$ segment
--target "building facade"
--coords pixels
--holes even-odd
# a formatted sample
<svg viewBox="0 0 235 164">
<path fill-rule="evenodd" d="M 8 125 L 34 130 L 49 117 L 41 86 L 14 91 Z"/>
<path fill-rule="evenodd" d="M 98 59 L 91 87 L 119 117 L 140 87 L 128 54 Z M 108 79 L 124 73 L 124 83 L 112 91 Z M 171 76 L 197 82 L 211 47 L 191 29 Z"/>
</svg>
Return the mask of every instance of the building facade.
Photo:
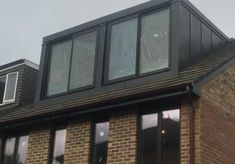
<svg viewBox="0 0 235 164">
<path fill-rule="evenodd" d="M 227 37 L 189 2 L 185 0 L 158 0 L 147 2 L 139 5 L 81 25 L 43 38 L 41 59 L 38 72 L 34 66 L 28 64 L 22 59 L 19 67 L 30 68 L 19 73 L 15 73 L 19 69 L 16 62 L 0 67 L 0 129 L 0 161 L 4 164 L 49 164 L 86 164 L 90 163 L 95 164 L 188 164 L 235 163 L 235 130 L 235 41 Z M 19 79 L 21 73 L 26 76 Z"/>
</svg>

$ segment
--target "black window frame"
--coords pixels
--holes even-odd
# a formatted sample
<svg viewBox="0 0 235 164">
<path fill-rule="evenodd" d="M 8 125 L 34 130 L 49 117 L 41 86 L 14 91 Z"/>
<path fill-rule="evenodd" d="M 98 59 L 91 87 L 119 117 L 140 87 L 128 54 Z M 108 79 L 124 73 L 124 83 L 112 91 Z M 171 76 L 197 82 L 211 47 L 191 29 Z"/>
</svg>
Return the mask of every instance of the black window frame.
<svg viewBox="0 0 235 164">
<path fill-rule="evenodd" d="M 175 13 L 175 6 L 171 2 L 167 0 L 162 0 L 165 2 L 151 1 L 146 3 L 147 5 L 142 5 L 134 7 L 130 9 L 126 9 L 125 12 L 121 11 L 98 19 L 75 27 L 52 35 L 44 38 L 42 48 L 39 75 L 36 97 L 35 102 L 37 102 L 51 99 L 53 102 L 53 98 L 64 98 L 73 96 L 80 97 L 85 97 L 78 94 L 81 93 L 84 95 L 91 95 L 98 92 L 96 91 L 106 92 L 106 90 L 111 90 L 119 87 L 126 83 L 130 85 L 129 83 L 141 84 L 146 82 L 146 80 L 154 81 L 155 80 L 165 79 L 176 75 L 177 71 L 178 62 L 177 53 L 172 57 L 172 52 L 175 47 L 174 45 L 176 40 L 173 31 L 174 27 L 172 27 L 175 16 L 171 13 Z M 134 16 L 138 16 L 138 20 L 142 16 L 149 15 L 153 13 L 159 12 L 166 9 L 170 10 L 169 11 L 169 35 L 168 64 L 168 68 L 158 70 L 150 72 L 139 74 L 136 77 L 136 73 L 133 77 L 125 77 L 122 79 L 114 79 L 114 81 L 109 81 L 107 75 L 108 73 L 107 68 L 107 53 L 108 45 L 110 45 L 108 38 L 110 30 L 108 28 L 110 23 L 122 20 L 125 20 Z M 50 54 L 51 46 L 54 43 L 62 41 L 62 42 L 67 39 L 71 39 L 72 36 L 81 33 L 87 33 L 93 30 L 97 30 L 97 39 L 95 65 L 94 80 L 94 85 L 90 87 L 79 88 L 69 91 L 48 96 L 46 92 L 47 91 L 49 66 L 50 66 Z M 140 31 L 137 34 L 137 52 L 140 48 L 139 43 Z M 139 52 L 135 55 L 140 58 Z M 139 20 L 137 27 L 141 25 Z M 139 67 L 138 62 L 135 66 Z"/>
<path fill-rule="evenodd" d="M 128 80 L 139 78 L 146 76 L 160 73 L 165 72 L 171 70 L 172 66 L 172 52 L 171 47 L 172 43 L 172 29 L 171 31 L 172 13 L 171 6 L 168 4 L 164 5 L 160 5 L 150 9 L 146 9 L 141 12 L 122 17 L 116 20 L 109 22 L 107 25 L 106 43 L 104 59 L 103 83 L 103 85 L 107 85 L 116 83 Z M 141 26 L 142 18 L 149 15 L 160 12 L 165 10 L 169 10 L 169 27 L 168 56 L 168 67 L 144 73 L 140 73 L 140 48 L 141 42 L 140 44 L 141 32 Z M 136 55 L 136 59 L 135 74 L 110 80 L 109 79 L 109 64 L 110 54 L 111 37 L 112 25 L 113 25 L 124 22 L 135 18 L 137 18 L 137 26 Z"/>
<path fill-rule="evenodd" d="M 93 118 L 91 132 L 91 153 L 90 164 L 96 164 L 94 163 L 95 161 L 95 154 L 96 146 L 95 142 L 96 134 L 96 125 L 97 123 L 101 123 L 108 122 L 109 124 L 108 135 L 109 137 L 110 126 L 110 122 L 109 117 L 98 117 L 101 115 L 97 116 L 94 120 Z M 110 140 L 107 140 L 107 153 L 106 155 L 108 160 L 108 141 Z M 108 162 L 107 160 L 106 163 Z"/>
<path fill-rule="evenodd" d="M 67 130 L 68 130 L 66 125 L 62 126 L 55 126 L 51 128 L 50 133 L 50 140 L 49 155 L 49 162 L 47 163 L 52 164 L 53 160 L 54 151 L 55 141 L 55 135 L 57 130 L 64 130 L 65 128 L 66 132 L 65 145 L 66 146 Z"/>
<path fill-rule="evenodd" d="M 45 65 L 44 80 L 42 90 L 42 98 L 46 99 L 56 97 L 63 95 L 81 91 L 89 89 L 95 88 L 96 80 L 97 69 L 96 69 L 98 65 L 99 47 L 100 29 L 100 27 L 96 26 L 98 27 L 94 27 L 81 31 L 80 31 L 69 36 L 59 39 L 60 40 L 51 41 L 48 46 L 46 54 L 47 54 Z M 70 78 L 72 65 L 73 49 L 74 43 L 74 39 L 80 36 L 85 35 L 92 32 L 96 32 L 96 38 L 95 57 L 94 64 L 93 81 L 91 85 L 80 87 L 73 89 L 69 89 L 70 82 Z M 71 41 L 71 52 L 70 57 L 69 70 L 68 80 L 67 91 L 51 95 L 48 95 L 48 90 L 49 78 L 51 61 L 52 51 L 52 47 L 55 45 L 66 42 L 67 41 Z"/>
<path fill-rule="evenodd" d="M 104 59 L 104 65 L 105 63 L 104 70 L 104 76 L 103 74 L 104 82 L 102 83 L 107 84 L 113 83 L 115 82 L 127 80 L 132 78 L 136 77 L 135 73 L 134 75 L 130 75 L 122 77 L 116 79 L 108 80 L 109 72 L 109 68 L 110 52 L 111 38 L 112 26 L 120 23 L 134 19 L 137 19 L 137 36 L 136 51 L 138 50 L 137 46 L 138 40 L 138 25 L 139 21 L 138 14 L 134 14 L 134 15 L 127 16 L 111 22 L 107 24 L 106 44 Z M 137 67 L 137 59 L 136 61 L 136 65 Z M 137 58 L 137 53 L 136 56 Z M 136 72 L 136 67 L 135 69 Z"/>
<path fill-rule="evenodd" d="M 27 136 L 28 136 L 28 140 L 29 138 L 29 133 L 27 132 L 25 133 L 20 133 L 18 136 L 18 134 L 16 135 L 14 134 L 3 136 L 3 142 L 2 147 L 0 151 L 1 155 L 0 154 L 1 159 L 0 157 L 0 163 L 4 163 L 5 157 L 5 151 L 6 143 L 7 139 L 11 138 L 15 138 L 15 143 L 14 148 L 13 159 L 15 163 L 16 161 L 17 157 L 16 159 L 18 149 L 19 147 L 19 141 L 20 137 Z M 28 146 L 27 148 L 27 152 L 28 152 Z M 26 155 L 27 158 L 27 153 Z M 29 143 L 29 140 L 28 141 Z"/>
<path fill-rule="evenodd" d="M 176 105 L 169 105 L 164 106 L 164 105 L 155 106 L 151 106 L 155 104 L 152 104 L 148 107 L 150 108 L 146 110 L 146 107 L 140 107 L 140 109 L 138 112 L 138 122 L 137 129 L 138 137 L 137 156 L 137 160 L 138 160 L 137 164 L 143 164 L 142 161 L 142 122 L 142 117 L 143 115 L 154 114 L 158 114 L 158 126 L 157 130 L 158 134 L 157 139 L 157 148 L 158 152 L 156 152 L 157 158 L 158 159 L 157 163 L 161 163 L 162 161 L 162 139 L 161 134 L 163 118 L 163 112 L 168 111 L 175 110 L 179 110 L 179 124 L 181 124 L 181 110 L 180 106 Z M 179 125 L 179 154 L 180 156 L 180 152 L 181 134 L 181 130 Z M 161 153 L 158 153 L 159 152 Z"/>
</svg>

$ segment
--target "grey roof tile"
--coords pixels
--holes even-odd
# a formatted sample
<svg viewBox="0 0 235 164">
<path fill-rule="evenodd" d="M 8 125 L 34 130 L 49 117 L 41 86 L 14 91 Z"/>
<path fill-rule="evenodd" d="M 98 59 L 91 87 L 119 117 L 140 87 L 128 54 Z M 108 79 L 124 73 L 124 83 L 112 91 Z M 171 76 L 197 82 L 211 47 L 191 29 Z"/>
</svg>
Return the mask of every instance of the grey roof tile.
<svg viewBox="0 0 235 164">
<path fill-rule="evenodd" d="M 35 104 L 37 105 L 32 104 L 25 106 L 19 107 L 14 110 L 10 110 L 7 112 L 0 111 L 0 124 L 6 123 L 6 122 L 24 119 L 28 118 L 27 119 L 57 112 L 68 110 L 76 107 L 77 110 L 84 105 L 93 104 L 101 102 L 107 102 L 111 100 L 115 100 L 123 97 L 127 97 L 132 95 L 136 95 L 169 88 L 174 87 L 191 84 L 200 79 L 205 77 L 208 73 L 221 66 L 235 57 L 235 45 L 234 41 L 230 41 L 232 42 L 228 45 L 215 52 L 211 53 L 212 54 L 203 58 L 198 62 L 189 67 L 181 72 L 175 77 L 170 79 L 164 80 L 155 81 L 155 82 L 140 86 L 107 93 L 103 94 L 99 94 L 81 99 L 77 100 L 76 98 L 72 98 L 64 100 L 59 103 L 55 102 L 54 103 L 50 102 L 43 101 L 43 103 Z"/>
</svg>

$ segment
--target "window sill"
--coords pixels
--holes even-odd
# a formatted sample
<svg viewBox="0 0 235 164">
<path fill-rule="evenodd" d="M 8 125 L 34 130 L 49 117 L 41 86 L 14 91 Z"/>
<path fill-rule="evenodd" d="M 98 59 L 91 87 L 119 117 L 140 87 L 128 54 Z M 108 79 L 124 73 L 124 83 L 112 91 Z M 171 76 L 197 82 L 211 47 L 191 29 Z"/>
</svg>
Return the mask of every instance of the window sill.
<svg viewBox="0 0 235 164">
<path fill-rule="evenodd" d="M 5 102 L 1 104 L 0 103 L 0 107 L 3 106 L 11 104 L 12 104 L 16 101 L 8 101 L 10 102 Z"/>
</svg>

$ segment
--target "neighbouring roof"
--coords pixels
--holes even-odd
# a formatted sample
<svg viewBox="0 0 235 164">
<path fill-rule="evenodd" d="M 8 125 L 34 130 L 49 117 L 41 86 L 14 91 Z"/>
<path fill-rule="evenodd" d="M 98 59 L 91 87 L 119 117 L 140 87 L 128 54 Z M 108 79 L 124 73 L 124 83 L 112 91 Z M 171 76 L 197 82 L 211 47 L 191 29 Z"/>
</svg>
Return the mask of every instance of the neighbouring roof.
<svg viewBox="0 0 235 164">
<path fill-rule="evenodd" d="M 18 67 L 22 65 L 26 65 L 37 70 L 39 69 L 39 66 L 36 64 L 26 59 L 20 59 L 18 60 L 13 62 L 0 66 L 0 72 L 6 71 L 11 69 L 14 68 Z"/>
<path fill-rule="evenodd" d="M 106 105 L 112 102 L 118 102 L 126 100 L 125 98 L 138 96 L 142 95 L 146 96 L 149 93 L 154 93 L 156 94 L 171 88 L 180 88 L 188 86 L 192 86 L 195 92 L 199 94 L 200 90 L 200 86 L 203 86 L 202 82 L 204 82 L 208 79 L 213 78 L 212 75 L 214 76 L 222 71 L 227 69 L 231 65 L 235 63 L 235 41 L 231 40 L 227 45 L 212 53 L 186 69 L 179 73 L 178 76 L 170 79 L 157 81 L 144 85 L 140 86 L 103 94 L 99 94 L 94 96 L 90 96 L 82 99 L 70 98 L 61 100 L 60 103 L 53 101 L 49 101 L 45 100 L 40 103 L 36 104 L 32 104 L 7 111 L 0 111 L 0 126 L 8 124 L 11 122 L 15 122 L 23 120 L 31 120 L 35 118 L 40 118 L 47 116 L 52 116 L 56 114 L 67 112 L 76 111 L 82 110 L 86 105 L 95 105 L 99 104 Z"/>
</svg>

